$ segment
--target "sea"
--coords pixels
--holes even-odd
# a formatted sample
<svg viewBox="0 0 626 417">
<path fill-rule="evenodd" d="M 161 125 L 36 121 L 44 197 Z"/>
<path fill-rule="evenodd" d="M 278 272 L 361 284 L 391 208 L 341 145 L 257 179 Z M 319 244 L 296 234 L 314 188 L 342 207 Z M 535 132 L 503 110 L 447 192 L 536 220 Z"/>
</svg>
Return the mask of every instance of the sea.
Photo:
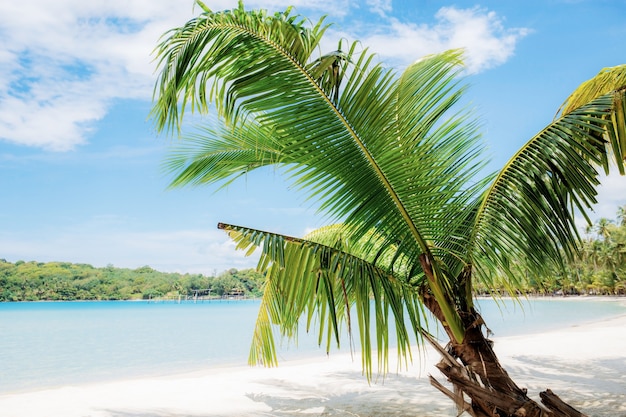
<svg viewBox="0 0 626 417">
<path fill-rule="evenodd" d="M 0 303 L 0 394 L 34 391 L 50 388 L 131 378 L 184 373 L 220 367 L 246 366 L 255 322 L 260 304 L 259 300 L 214 300 L 196 302 L 156 301 L 38 302 Z M 547 297 L 520 301 L 480 299 L 478 305 L 487 325 L 496 337 L 529 334 L 599 320 L 626 313 L 625 303 Z M 308 334 L 302 329 L 297 343 L 281 342 L 278 354 L 279 362 L 326 356 L 326 349 L 318 346 L 316 334 Z M 349 345 L 345 339 L 340 350 L 331 350 L 330 354 L 349 352 Z"/>
</svg>

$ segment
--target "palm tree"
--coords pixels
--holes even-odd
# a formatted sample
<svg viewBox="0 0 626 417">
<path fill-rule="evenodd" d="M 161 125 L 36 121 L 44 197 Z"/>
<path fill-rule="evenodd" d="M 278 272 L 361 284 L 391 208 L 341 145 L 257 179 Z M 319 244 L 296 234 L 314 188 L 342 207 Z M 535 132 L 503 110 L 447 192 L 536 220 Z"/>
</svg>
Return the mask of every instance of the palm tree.
<svg viewBox="0 0 626 417">
<path fill-rule="evenodd" d="M 624 174 L 625 141 L 624 108 L 626 77 L 626 67 L 608 68 L 569 97 L 553 122 L 534 137 L 497 173 L 480 178 L 485 166 L 477 123 L 470 111 L 458 108 L 464 90 L 461 51 L 450 51 L 421 59 L 398 74 L 375 62 L 374 56 L 355 42 L 326 55 L 318 53 L 326 26 L 323 19 L 314 24 L 288 10 L 271 15 L 263 11 L 246 11 L 241 3 L 237 9 L 214 13 L 200 2 L 203 14 L 168 33 L 158 47 L 159 70 L 152 116 L 159 131 L 180 132 L 184 111 L 216 112 L 216 118 L 180 144 L 165 163 L 174 175 L 172 186 L 227 183 L 260 167 L 275 166 L 314 199 L 333 223 L 301 239 L 235 225 L 219 224 L 243 249 L 251 252 L 260 247 L 259 270 L 266 272 L 266 282 L 251 351 L 251 362 L 276 365 L 273 325 L 278 325 L 283 336 L 296 337 L 299 318 L 310 325 L 317 320 L 320 344 L 339 344 L 341 329 L 358 335 L 366 375 L 372 376 L 375 351 L 379 372 L 387 371 L 390 333 L 394 331 L 399 355 L 410 360 L 413 341 L 431 343 L 444 357 L 438 367 L 453 385 L 453 390 L 433 379 L 431 383 L 472 416 L 541 416 L 544 412 L 503 370 L 485 334 L 485 325 L 473 302 L 473 284 L 504 285 L 513 295 L 527 276 L 545 276 L 576 256 L 579 241 L 572 209 L 584 210 L 594 203 L 598 181 L 597 165 L 608 169 L 611 154 Z M 554 416 L 580 415 L 548 390 L 540 395 Z M 442 324 L 449 341 L 445 349 L 429 334 L 426 309 Z"/>
<path fill-rule="evenodd" d="M 610 242 L 611 235 L 610 226 L 614 223 L 609 219 L 605 218 L 601 218 L 596 221 L 595 229 L 598 235 L 602 240 L 606 242 Z"/>
<path fill-rule="evenodd" d="M 618 206 L 617 215 L 618 225 L 623 226 L 621 227 L 626 226 L 626 204 L 619 207 Z"/>
</svg>

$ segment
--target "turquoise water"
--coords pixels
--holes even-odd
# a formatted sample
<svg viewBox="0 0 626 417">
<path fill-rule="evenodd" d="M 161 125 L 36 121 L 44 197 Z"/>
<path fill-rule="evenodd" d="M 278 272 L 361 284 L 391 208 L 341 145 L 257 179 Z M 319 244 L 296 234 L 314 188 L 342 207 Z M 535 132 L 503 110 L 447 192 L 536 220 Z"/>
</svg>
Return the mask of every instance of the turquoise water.
<svg viewBox="0 0 626 417">
<path fill-rule="evenodd" d="M 103 381 L 138 376 L 168 374 L 222 366 L 245 366 L 259 303 L 254 300 L 240 301 L 216 301 L 200 303 L 96 302 L 66 302 L 0 303 L 0 393 L 32 390 L 55 386 Z M 577 301 L 564 301 L 557 299 L 541 299 L 523 303 L 523 308 L 510 302 L 505 302 L 499 307 L 491 300 L 480 300 L 480 308 L 487 323 L 496 336 L 504 336 L 542 331 L 624 313 L 626 309 L 615 302 Z M 286 346 L 281 349 L 278 360 L 325 355 L 324 350 L 317 347 L 313 336 L 301 335 L 298 348 Z"/>
</svg>

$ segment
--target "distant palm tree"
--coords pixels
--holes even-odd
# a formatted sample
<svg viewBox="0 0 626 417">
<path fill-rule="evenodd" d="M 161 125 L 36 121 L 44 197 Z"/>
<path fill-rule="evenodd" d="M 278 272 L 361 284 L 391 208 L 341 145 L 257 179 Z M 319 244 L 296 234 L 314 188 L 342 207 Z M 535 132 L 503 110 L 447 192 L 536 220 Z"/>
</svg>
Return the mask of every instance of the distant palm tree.
<svg viewBox="0 0 626 417">
<path fill-rule="evenodd" d="M 610 241 L 611 234 L 610 230 L 610 226 L 614 223 L 609 219 L 605 218 L 600 218 L 600 219 L 596 221 L 595 229 L 599 237 L 603 239 L 603 240 L 607 242 Z"/>
<path fill-rule="evenodd" d="M 259 268 L 268 274 L 251 352 L 251 360 L 273 366 L 276 362 L 272 324 L 278 325 L 282 334 L 294 338 L 301 317 L 308 325 L 318 319 L 320 343 L 338 343 L 344 323 L 348 332 L 357 332 L 367 376 L 372 376 L 374 350 L 378 351 L 378 371 L 387 371 L 390 332 L 395 332 L 399 354 L 410 359 L 412 339 L 431 341 L 444 358 L 438 367 L 452 383 L 454 391 L 433 379 L 431 383 L 472 416 L 541 416 L 544 411 L 505 373 L 484 333 L 484 323 L 472 300 L 475 281 L 492 288 L 504 284 L 513 295 L 522 285 L 524 273 L 541 278 L 577 255 L 578 238 L 572 208 L 584 210 L 594 203 L 598 181 L 597 165 L 608 169 L 611 154 L 623 175 L 626 150 L 624 111 L 626 66 L 607 69 L 570 96 L 553 122 L 526 143 L 497 174 L 480 177 L 485 167 L 476 119 L 458 106 L 465 88 L 461 81 L 461 52 L 451 51 L 423 58 L 399 74 L 382 67 L 358 42 L 325 55 L 317 53 L 326 27 L 322 20 L 313 25 L 288 11 L 276 14 L 238 9 L 214 13 L 199 2 L 205 13 L 169 33 L 158 47 L 159 69 L 153 113 L 158 130 L 179 131 L 185 108 L 205 113 L 215 108 L 219 123 L 209 124 L 174 150 L 166 163 L 175 176 L 172 185 L 227 183 L 260 167 L 275 165 L 320 204 L 320 210 L 337 223 L 320 229 L 303 239 L 232 225 L 220 224 L 243 250 L 261 249 Z M 450 343 L 444 350 L 428 332 L 425 308 L 442 324 Z M 549 390 L 540 395 L 554 416 L 579 416 Z"/>
<path fill-rule="evenodd" d="M 619 207 L 618 206 L 617 215 L 618 224 L 621 226 L 626 226 L 626 204 Z"/>
</svg>

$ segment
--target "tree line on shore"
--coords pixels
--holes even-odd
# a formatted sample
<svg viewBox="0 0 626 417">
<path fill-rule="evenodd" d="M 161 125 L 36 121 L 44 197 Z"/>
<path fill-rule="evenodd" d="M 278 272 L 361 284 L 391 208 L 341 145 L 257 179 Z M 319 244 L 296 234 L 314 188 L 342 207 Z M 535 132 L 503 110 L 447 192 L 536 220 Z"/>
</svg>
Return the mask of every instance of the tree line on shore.
<svg viewBox="0 0 626 417">
<path fill-rule="evenodd" d="M 586 228 L 580 257 L 567 269 L 567 274 L 561 277 L 561 288 L 572 293 L 607 294 L 626 294 L 626 205 L 618 208 L 616 221 L 604 218 L 599 219 L 594 225 Z"/>
<path fill-rule="evenodd" d="M 157 271 L 148 266 L 132 269 L 109 266 L 99 268 L 88 264 L 77 264 L 65 262 L 53 262 L 19 261 L 12 263 L 0 258 L 0 301 L 79 300 L 124 300 L 200 296 L 218 298 L 232 296 L 261 297 L 265 276 L 253 269 L 238 270 L 234 268 L 215 275 L 169 273 Z M 584 231 L 580 257 L 562 271 L 556 271 L 549 276 L 539 277 L 522 274 L 524 292 L 528 294 L 555 294 L 626 295 L 626 205 L 618 209 L 617 220 L 602 218 Z M 483 288 L 479 283 L 475 290 L 481 294 L 495 290 Z M 495 291 L 506 292 L 507 288 L 503 285 Z"/>
<path fill-rule="evenodd" d="M 19 261 L 12 263 L 0 258 L 0 301 L 85 300 L 144 300 L 172 297 L 190 297 L 198 295 L 211 298 L 219 298 L 232 296 L 243 297 L 260 297 L 264 276 L 252 269 L 237 270 L 233 268 L 216 275 L 168 273 L 157 271 L 148 266 L 132 269 L 109 266 L 97 267 L 87 264 L 77 264 L 66 262 L 53 262 Z"/>
<path fill-rule="evenodd" d="M 592 225 L 586 227 L 582 234 L 582 245 L 580 249 L 580 256 L 562 270 L 554 271 L 551 275 L 539 277 L 530 275 L 520 274 L 523 286 L 523 292 L 530 294 L 551 294 L 574 295 L 578 294 L 601 295 L 626 295 L 626 204 L 618 208 L 616 220 L 601 218 Z M 478 284 L 476 289 L 483 294 L 495 289 L 489 289 Z M 507 288 L 504 284 L 495 291 L 506 292 Z"/>
</svg>

